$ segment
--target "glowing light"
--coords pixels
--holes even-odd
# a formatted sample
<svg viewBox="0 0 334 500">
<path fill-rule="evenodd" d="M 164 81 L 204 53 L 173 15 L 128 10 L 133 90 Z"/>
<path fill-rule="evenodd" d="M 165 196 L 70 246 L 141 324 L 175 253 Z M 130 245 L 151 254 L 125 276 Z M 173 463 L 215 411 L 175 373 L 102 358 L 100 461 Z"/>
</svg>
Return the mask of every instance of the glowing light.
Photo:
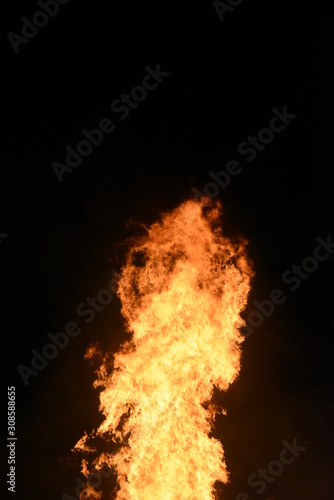
<svg viewBox="0 0 334 500">
<path fill-rule="evenodd" d="M 245 324 L 239 313 L 245 308 L 252 274 L 245 250 L 245 242 L 233 243 L 223 235 L 220 225 L 221 206 L 206 199 L 201 201 L 187 201 L 148 228 L 146 235 L 133 241 L 118 283 L 118 292 L 127 328 L 132 334 L 131 342 L 125 342 L 114 356 L 111 374 L 106 360 L 100 367 L 95 386 L 103 389 L 100 395 L 100 410 L 106 418 L 93 434 L 118 444 L 117 452 L 100 455 L 94 462 L 94 468 L 99 469 L 104 461 L 114 468 L 118 479 L 118 488 L 113 498 L 120 500 L 210 500 L 214 498 L 214 481 L 227 482 L 228 476 L 222 444 L 210 435 L 215 416 L 220 410 L 210 403 L 214 387 L 225 391 L 238 375 L 240 367 L 240 345 L 243 339 L 238 330 Z M 88 438 L 86 434 L 77 444 L 75 449 L 89 451 Z M 87 464 L 84 460 L 83 470 L 88 474 Z"/>
</svg>

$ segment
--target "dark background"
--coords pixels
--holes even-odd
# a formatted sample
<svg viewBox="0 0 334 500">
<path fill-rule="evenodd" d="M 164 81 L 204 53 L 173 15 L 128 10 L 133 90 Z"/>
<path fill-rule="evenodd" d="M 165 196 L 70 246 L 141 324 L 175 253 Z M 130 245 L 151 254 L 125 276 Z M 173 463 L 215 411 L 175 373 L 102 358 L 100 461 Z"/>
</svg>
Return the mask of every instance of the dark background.
<svg viewBox="0 0 334 500">
<path fill-rule="evenodd" d="M 246 491 L 252 499 L 327 499 L 333 496 L 332 473 L 334 463 L 332 422 L 333 416 L 333 255 L 293 293 L 281 281 L 282 273 L 313 254 L 317 237 L 326 238 L 333 230 L 332 187 L 333 86 L 333 46 L 331 6 L 299 2 L 245 0 L 221 21 L 211 2 L 105 2 L 71 2 L 60 7 L 59 13 L 15 54 L 7 38 L 7 32 L 21 33 L 22 15 L 31 19 L 40 6 L 32 1 L 4 3 L 8 10 L 3 23 L 1 203 L 3 215 L 1 227 L 0 261 L 2 266 L 3 386 L 2 399 L 6 399 L 7 386 L 17 386 L 17 499 L 58 500 L 64 492 L 74 495 L 80 462 L 69 451 L 83 434 L 99 424 L 98 395 L 91 387 L 94 377 L 93 368 L 82 359 L 88 344 L 99 341 L 103 349 L 115 351 L 126 335 L 116 299 L 88 325 L 75 312 L 78 304 L 107 286 L 113 268 L 119 271 L 124 255 L 123 240 L 132 233 L 126 226 L 130 218 L 150 225 L 160 214 L 192 196 L 192 186 L 202 191 L 210 179 L 209 172 L 224 169 L 228 160 L 238 159 L 244 170 L 219 195 L 224 207 L 223 225 L 229 233 L 247 237 L 256 275 L 245 316 L 254 309 L 251 301 L 267 299 L 274 288 L 281 288 L 289 298 L 244 342 L 241 374 L 222 399 L 229 414 L 218 418 L 214 434 L 223 441 L 231 483 L 220 487 L 220 499 L 233 500 L 240 491 Z M 31 365 L 31 349 L 43 350 L 49 332 L 60 332 L 68 321 L 78 321 L 83 331 L 25 388 L 16 368 L 18 364 Z M 101 118 L 112 118 L 117 128 L 59 184 L 51 165 L 54 160 L 64 163 L 66 144 L 74 147 L 83 138 L 80 130 L 96 128 Z M 158 64 L 170 74 L 123 122 L 109 110 L 112 101 L 142 82 L 147 64 L 154 68 Z M 249 164 L 237 152 L 239 143 L 269 124 L 273 108 L 284 109 L 298 116 Z M 307 448 L 260 496 L 246 484 L 248 476 L 278 457 L 284 440 L 292 441 Z"/>
</svg>

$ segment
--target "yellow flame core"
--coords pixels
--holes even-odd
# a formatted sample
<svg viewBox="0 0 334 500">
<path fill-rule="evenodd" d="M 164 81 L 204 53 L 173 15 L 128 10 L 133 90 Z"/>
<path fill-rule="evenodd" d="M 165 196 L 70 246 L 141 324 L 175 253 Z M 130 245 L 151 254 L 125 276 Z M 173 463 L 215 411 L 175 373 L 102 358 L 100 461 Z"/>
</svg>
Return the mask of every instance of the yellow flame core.
<svg viewBox="0 0 334 500">
<path fill-rule="evenodd" d="M 237 376 L 240 368 L 240 344 L 243 339 L 238 330 L 244 323 L 239 314 L 245 308 L 252 274 L 246 255 L 244 243 L 234 244 L 223 235 L 219 226 L 220 204 L 204 209 L 208 201 L 187 201 L 173 211 L 166 214 L 149 228 L 146 236 L 136 241 L 129 251 L 119 282 L 118 292 L 122 305 L 122 313 L 133 336 L 115 355 L 113 373 L 109 376 L 105 367 L 101 367 L 95 387 L 103 387 L 100 397 L 100 410 L 106 418 L 97 431 L 98 435 L 111 435 L 112 439 L 123 445 L 116 454 L 103 457 L 117 472 L 119 489 L 116 494 L 117 500 L 210 500 L 214 498 L 214 481 L 228 482 L 222 443 L 210 436 L 211 426 L 218 409 L 209 404 L 215 386 L 225 391 Z"/>
</svg>

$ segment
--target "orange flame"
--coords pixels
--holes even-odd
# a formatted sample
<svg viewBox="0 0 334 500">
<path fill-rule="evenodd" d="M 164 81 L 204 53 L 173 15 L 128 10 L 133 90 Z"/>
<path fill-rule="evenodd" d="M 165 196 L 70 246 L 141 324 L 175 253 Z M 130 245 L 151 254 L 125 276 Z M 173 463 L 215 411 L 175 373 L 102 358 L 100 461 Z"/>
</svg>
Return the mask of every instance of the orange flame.
<svg viewBox="0 0 334 500">
<path fill-rule="evenodd" d="M 109 375 L 106 361 L 100 368 L 94 386 L 104 388 L 100 394 L 100 410 L 106 418 L 94 434 L 110 438 L 119 445 L 117 453 L 102 454 L 95 462 L 95 468 L 101 467 L 102 462 L 107 462 L 117 472 L 118 486 L 115 498 L 119 500 L 208 500 L 214 499 L 214 481 L 228 482 L 228 477 L 222 443 L 209 435 L 218 409 L 210 403 L 214 387 L 225 391 L 238 375 L 240 367 L 240 344 L 243 339 L 238 329 L 245 324 L 239 313 L 245 308 L 252 274 L 245 251 L 245 242 L 235 244 L 223 236 L 220 226 L 221 205 L 206 199 L 200 201 L 187 201 L 147 229 L 147 234 L 135 241 L 130 249 L 118 283 L 118 292 L 122 305 L 122 312 L 133 340 L 124 344 L 114 356 L 113 371 Z M 78 443 L 74 449 L 86 449 L 87 434 Z"/>
</svg>

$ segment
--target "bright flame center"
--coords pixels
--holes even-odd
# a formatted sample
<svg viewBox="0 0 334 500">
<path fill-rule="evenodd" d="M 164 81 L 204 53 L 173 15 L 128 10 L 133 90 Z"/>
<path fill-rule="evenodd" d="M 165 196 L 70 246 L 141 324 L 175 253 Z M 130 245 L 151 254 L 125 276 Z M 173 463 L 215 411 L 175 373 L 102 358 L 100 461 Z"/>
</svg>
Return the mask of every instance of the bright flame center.
<svg viewBox="0 0 334 500">
<path fill-rule="evenodd" d="M 200 202 L 187 201 L 152 225 L 145 236 L 135 241 L 129 251 L 120 277 L 118 292 L 122 305 L 122 313 L 133 336 L 114 356 L 113 372 L 109 376 L 105 364 L 100 368 L 95 387 L 103 387 L 100 397 L 100 410 L 106 418 L 96 433 L 120 444 L 117 454 L 104 454 L 95 461 L 96 468 L 107 461 L 117 473 L 119 490 L 115 493 L 117 500 L 213 500 L 215 481 L 227 482 L 228 478 L 222 444 L 216 439 L 209 436 L 217 409 L 209 404 L 214 387 L 225 391 L 238 375 L 240 367 L 240 344 L 243 339 L 238 330 L 244 323 L 239 314 L 245 308 L 252 274 L 245 252 L 244 243 L 234 244 L 222 234 L 219 224 L 220 206 L 216 204 L 203 210 L 209 200 L 205 200 Z M 85 438 L 78 443 L 77 448 L 85 449 Z"/>
</svg>

